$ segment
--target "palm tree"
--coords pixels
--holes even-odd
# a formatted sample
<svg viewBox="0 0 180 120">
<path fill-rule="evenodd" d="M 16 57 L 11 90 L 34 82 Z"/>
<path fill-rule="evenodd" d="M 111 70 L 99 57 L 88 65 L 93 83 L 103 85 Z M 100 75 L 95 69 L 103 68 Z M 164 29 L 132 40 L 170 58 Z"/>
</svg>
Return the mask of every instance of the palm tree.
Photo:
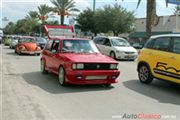
<svg viewBox="0 0 180 120">
<path fill-rule="evenodd" d="M 64 25 L 64 16 L 66 16 L 67 14 L 67 16 L 71 14 L 69 13 L 74 11 L 78 12 L 79 10 L 75 8 L 75 4 L 74 0 L 51 0 L 52 4 L 55 6 L 54 11 L 54 12 L 59 13 L 57 14 L 61 16 L 60 17 L 61 25 Z"/>
<path fill-rule="evenodd" d="M 43 25 L 45 21 L 46 19 L 47 21 L 48 15 L 47 14 L 52 11 L 52 8 L 46 5 L 47 4 L 43 4 L 39 6 L 38 7 L 38 16 L 42 23 Z"/>
<path fill-rule="evenodd" d="M 159 20 L 157 15 L 156 12 L 156 0 L 147 0 L 147 7 L 146 14 L 147 12 L 146 17 L 146 36 L 148 39 L 151 35 L 152 27 L 155 25 L 157 25 L 158 21 Z M 138 1 L 137 8 L 141 2 L 141 0 L 138 0 Z M 165 0 L 167 6 L 168 1 L 169 0 Z"/>
</svg>

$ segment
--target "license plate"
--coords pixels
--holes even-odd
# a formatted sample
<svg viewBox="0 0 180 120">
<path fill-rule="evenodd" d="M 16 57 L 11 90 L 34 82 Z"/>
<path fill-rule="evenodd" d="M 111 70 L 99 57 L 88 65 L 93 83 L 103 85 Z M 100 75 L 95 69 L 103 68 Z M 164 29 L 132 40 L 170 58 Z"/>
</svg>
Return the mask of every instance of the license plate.
<svg viewBox="0 0 180 120">
<path fill-rule="evenodd" d="M 107 76 L 86 76 L 86 80 L 102 80 L 107 79 Z"/>
</svg>

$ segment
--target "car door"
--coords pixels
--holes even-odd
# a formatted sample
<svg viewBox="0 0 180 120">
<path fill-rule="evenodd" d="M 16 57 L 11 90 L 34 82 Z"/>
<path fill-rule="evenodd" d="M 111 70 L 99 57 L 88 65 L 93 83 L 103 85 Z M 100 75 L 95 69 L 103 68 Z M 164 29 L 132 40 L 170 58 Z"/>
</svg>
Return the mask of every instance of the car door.
<svg viewBox="0 0 180 120">
<path fill-rule="evenodd" d="M 103 45 L 103 53 L 108 56 L 109 56 L 112 48 L 112 46 L 109 38 L 102 38 L 104 39 L 103 42 L 104 40 Z"/>
<path fill-rule="evenodd" d="M 42 53 L 46 63 L 44 64 L 46 64 L 46 68 L 49 70 L 51 70 L 51 59 L 50 61 L 51 51 L 50 53 L 52 45 L 53 41 L 54 40 L 49 40 L 43 51 L 43 53 Z"/>
<path fill-rule="evenodd" d="M 101 37 L 97 37 L 94 39 L 94 43 L 95 42 L 97 47 L 102 54 L 106 53 L 104 51 L 104 47 L 103 42 L 104 44 L 104 39 Z"/>
<path fill-rule="evenodd" d="M 153 47 L 154 50 L 149 54 L 152 58 L 151 64 L 152 68 L 151 68 L 153 72 L 155 77 L 163 79 L 170 80 L 170 81 L 174 79 L 172 76 L 175 73 L 175 69 L 180 69 L 176 67 L 179 64 L 177 60 L 177 56 L 174 55 L 173 50 L 174 42 L 173 38 L 169 37 L 162 37 L 155 39 Z"/>
<path fill-rule="evenodd" d="M 60 44 L 60 41 L 58 40 L 54 40 L 53 44 L 52 45 L 50 57 L 51 63 L 52 63 L 51 66 L 52 71 L 57 74 L 58 73 L 59 65 L 60 61 L 59 60 Z"/>
</svg>

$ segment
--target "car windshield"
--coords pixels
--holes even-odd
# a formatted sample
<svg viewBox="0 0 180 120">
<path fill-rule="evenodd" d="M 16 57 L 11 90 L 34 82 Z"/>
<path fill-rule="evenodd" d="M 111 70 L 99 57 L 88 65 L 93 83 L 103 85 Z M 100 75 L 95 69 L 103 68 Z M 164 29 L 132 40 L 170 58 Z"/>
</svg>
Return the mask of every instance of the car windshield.
<svg viewBox="0 0 180 120">
<path fill-rule="evenodd" d="M 22 38 L 21 37 L 20 42 L 34 42 L 36 41 L 32 38 Z"/>
<path fill-rule="evenodd" d="M 113 46 L 130 46 L 129 42 L 126 41 L 126 40 L 118 38 L 112 38 L 111 41 Z"/>
<path fill-rule="evenodd" d="M 82 53 L 99 53 L 99 52 L 96 46 L 92 40 L 65 40 L 63 41 L 62 52 L 67 52 Z"/>
<path fill-rule="evenodd" d="M 42 38 L 37 38 L 37 42 L 44 43 L 48 42 L 45 40 L 47 39 Z"/>
</svg>

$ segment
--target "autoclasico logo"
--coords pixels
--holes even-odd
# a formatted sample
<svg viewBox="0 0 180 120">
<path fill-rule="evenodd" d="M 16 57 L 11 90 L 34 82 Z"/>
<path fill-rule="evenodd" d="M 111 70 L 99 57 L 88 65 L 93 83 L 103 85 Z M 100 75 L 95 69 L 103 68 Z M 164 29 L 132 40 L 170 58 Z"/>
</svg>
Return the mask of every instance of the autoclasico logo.
<svg viewBox="0 0 180 120">
<path fill-rule="evenodd" d="M 150 120 L 155 119 L 171 119 L 169 118 L 173 119 L 177 117 L 173 115 L 167 115 L 153 114 L 146 114 L 142 113 L 136 114 L 126 114 L 126 113 L 122 115 L 116 115 L 112 116 L 112 118 L 125 119 L 152 119 Z"/>
</svg>

